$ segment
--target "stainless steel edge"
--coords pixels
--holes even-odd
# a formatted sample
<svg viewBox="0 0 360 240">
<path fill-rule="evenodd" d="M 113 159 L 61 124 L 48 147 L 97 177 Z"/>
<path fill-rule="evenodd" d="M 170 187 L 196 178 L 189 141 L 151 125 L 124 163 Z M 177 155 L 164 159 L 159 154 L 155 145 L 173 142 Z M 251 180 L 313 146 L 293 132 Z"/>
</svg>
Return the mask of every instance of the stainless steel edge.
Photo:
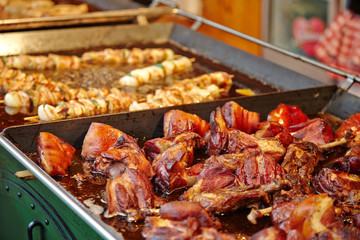
<svg viewBox="0 0 360 240">
<path fill-rule="evenodd" d="M 123 237 L 114 231 L 92 213 L 75 198 L 55 181 L 55 180 L 43 172 L 44 171 L 32 161 L 28 159 L 28 157 L 18 149 L 8 140 L 4 137 L 4 133 L 2 131 L 0 134 L 0 144 L 22 164 L 31 172 L 44 184 L 51 190 L 58 195 L 61 200 L 75 212 L 101 236 L 105 239 L 110 240 L 123 239 Z"/>
</svg>

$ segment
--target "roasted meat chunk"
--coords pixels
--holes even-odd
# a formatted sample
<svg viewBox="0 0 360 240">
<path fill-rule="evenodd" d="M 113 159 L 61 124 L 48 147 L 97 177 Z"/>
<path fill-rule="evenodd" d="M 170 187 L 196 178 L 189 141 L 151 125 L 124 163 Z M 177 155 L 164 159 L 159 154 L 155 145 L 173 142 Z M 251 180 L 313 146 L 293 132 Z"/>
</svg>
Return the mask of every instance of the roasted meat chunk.
<svg viewBox="0 0 360 240">
<path fill-rule="evenodd" d="M 351 135 L 351 139 L 349 140 L 347 144 L 349 148 L 353 147 L 355 145 L 360 143 L 360 113 L 355 113 L 357 114 L 352 115 L 344 121 L 342 125 L 336 130 L 335 134 L 336 138 L 349 138 L 349 135 Z"/>
<path fill-rule="evenodd" d="M 256 138 L 263 139 L 275 139 L 281 142 L 284 147 L 286 147 L 294 141 L 294 137 L 292 136 L 288 130 L 278 123 L 276 122 L 270 121 L 266 121 L 259 124 L 258 129 L 255 133 L 254 135 Z"/>
<path fill-rule="evenodd" d="M 359 175 L 351 174 L 327 168 L 324 168 L 314 177 L 312 182 L 317 191 L 324 193 L 326 193 L 330 196 L 339 200 L 343 202 L 352 204 L 356 204 L 360 203 L 360 179 Z"/>
<path fill-rule="evenodd" d="M 208 151 L 210 155 L 215 155 L 226 152 L 228 147 L 228 143 L 229 135 L 230 132 L 222 115 L 220 106 L 216 110 L 211 113 L 210 118 L 210 133 L 208 141 L 207 139 L 208 145 Z"/>
<path fill-rule="evenodd" d="M 262 185 L 241 187 L 236 186 L 232 187 L 209 190 L 210 191 L 200 191 L 196 190 L 191 192 L 189 190 L 183 194 L 180 198 L 182 200 L 186 200 L 199 203 L 203 207 L 210 211 L 217 213 L 223 213 L 236 210 L 236 209 L 250 205 L 252 203 L 262 201 L 268 204 L 270 200 L 269 195 L 285 187 L 287 187 L 287 183 L 282 181 L 275 181 L 271 183 L 266 185 Z M 192 188 L 194 188 L 195 184 Z"/>
<path fill-rule="evenodd" d="M 272 182 L 276 179 L 283 179 L 285 174 L 284 170 L 275 160 L 270 154 L 261 153 L 253 155 L 248 158 L 242 162 L 236 171 L 236 176 L 240 186 L 246 186 L 268 184 Z"/>
<path fill-rule="evenodd" d="M 222 106 L 221 109 L 222 116 L 223 116 L 226 123 L 226 126 L 231 129 L 236 129 L 244 132 L 249 134 L 254 133 L 258 128 L 259 123 L 260 125 L 260 114 L 256 112 L 249 111 L 244 108 L 235 102 L 233 101 L 229 101 Z"/>
<path fill-rule="evenodd" d="M 147 239 L 206 239 L 231 240 L 235 239 L 233 235 L 221 233 L 218 230 L 221 226 L 219 221 L 208 213 L 208 212 L 197 203 L 185 201 L 175 201 L 164 204 L 160 209 L 160 217 L 147 217 L 145 221 L 145 226 L 142 232 L 143 237 Z"/>
<path fill-rule="evenodd" d="M 161 138 L 156 138 L 146 141 L 144 145 L 143 149 L 146 155 L 150 162 L 152 162 L 155 157 L 162 152 L 167 148 L 175 144 L 180 142 L 184 142 L 189 146 L 193 147 L 194 149 L 198 149 L 204 147 L 206 144 L 203 138 L 198 134 L 194 132 L 186 132 L 176 135 L 171 135 L 167 137 Z"/>
<path fill-rule="evenodd" d="M 46 132 L 41 132 L 37 140 L 37 151 L 38 161 L 41 166 L 48 174 L 52 176 L 57 175 L 65 175 L 68 168 L 72 163 L 72 159 L 76 149 L 68 143 L 56 136 L 50 133 Z"/>
<path fill-rule="evenodd" d="M 162 191 L 166 193 L 171 193 L 173 190 L 187 186 L 190 182 L 193 183 L 194 181 L 193 177 L 187 175 L 186 168 L 192 164 L 194 156 L 194 150 L 192 146 L 188 146 L 186 142 L 179 142 L 165 149 L 163 152 L 156 156 L 152 164 L 153 168 L 155 171 L 156 175 L 154 179 L 154 182 L 158 188 Z"/>
<path fill-rule="evenodd" d="M 321 153 L 320 149 L 314 144 L 310 142 L 303 142 L 301 143 L 294 143 L 290 144 L 287 151 L 283 161 L 281 165 L 285 170 L 289 174 L 296 174 L 303 178 L 305 177 L 310 180 L 310 176 L 314 169 L 317 164 L 318 164 Z"/>
<path fill-rule="evenodd" d="M 201 136 L 204 137 L 206 133 L 209 129 L 209 123 L 194 114 L 187 113 L 183 111 L 179 110 L 171 110 L 164 114 L 164 127 L 163 129 L 164 133 L 164 137 L 170 136 L 171 135 L 175 135 L 179 134 L 183 132 L 189 131 L 197 133 Z"/>
<path fill-rule="evenodd" d="M 118 215 L 127 217 L 127 221 L 135 221 L 146 218 L 144 217 L 150 213 L 152 209 L 158 207 L 165 202 L 164 200 L 159 198 L 155 195 L 150 181 L 144 173 L 136 169 L 126 168 L 124 172 L 113 179 L 108 179 L 106 186 L 106 198 L 108 209 L 108 216 L 111 217 Z"/>
<path fill-rule="evenodd" d="M 295 138 L 302 141 L 311 142 L 317 145 L 322 145 L 330 142 L 334 140 L 335 139 L 335 135 L 330 125 L 326 120 L 319 118 L 315 118 L 303 123 L 302 123 L 289 127 L 289 130 L 294 138 Z"/>
<path fill-rule="evenodd" d="M 256 233 L 252 236 L 251 236 L 250 240 L 285 240 L 287 239 L 286 232 L 279 228 L 273 226 L 264 229 Z"/>
<path fill-rule="evenodd" d="M 101 174 L 113 178 L 117 175 L 121 173 L 126 167 L 139 170 L 146 174 L 148 178 L 152 178 L 155 174 L 155 173 L 150 163 L 146 158 L 144 154 L 138 152 L 138 151 L 131 149 L 117 149 L 113 148 L 103 152 L 96 159 L 93 164 L 91 168 L 92 172 Z"/>
<path fill-rule="evenodd" d="M 91 160 L 95 160 L 96 157 L 100 155 L 100 153 L 109 149 L 117 140 L 123 133 L 119 130 L 108 125 L 101 123 L 93 122 L 90 126 L 86 135 L 84 139 L 82 148 L 81 155 L 84 159 Z"/>
<path fill-rule="evenodd" d="M 345 156 L 339 158 L 334 162 L 333 167 L 341 171 L 348 172 L 346 173 L 360 174 L 360 144 L 354 146 L 346 152 Z"/>
<path fill-rule="evenodd" d="M 292 106 L 285 104 L 279 104 L 277 107 L 268 114 L 267 120 L 276 122 L 283 126 L 283 127 L 288 128 L 293 125 L 295 125 L 309 121 L 308 120 L 308 118 L 306 114 L 302 112 L 302 110 L 297 106 Z"/>
</svg>

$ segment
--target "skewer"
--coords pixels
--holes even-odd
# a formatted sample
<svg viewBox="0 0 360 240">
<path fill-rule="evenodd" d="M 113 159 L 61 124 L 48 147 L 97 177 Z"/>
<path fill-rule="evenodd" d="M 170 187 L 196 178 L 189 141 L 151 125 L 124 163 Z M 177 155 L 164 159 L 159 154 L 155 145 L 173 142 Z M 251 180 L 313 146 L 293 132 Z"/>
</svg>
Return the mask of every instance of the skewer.
<svg viewBox="0 0 360 240">
<path fill-rule="evenodd" d="M 38 122 L 39 121 L 39 117 L 37 116 L 29 116 L 31 117 L 26 117 L 25 116 L 24 121 L 34 122 Z"/>
<path fill-rule="evenodd" d="M 255 225 L 256 223 L 257 225 L 257 219 L 262 217 L 263 216 L 271 213 L 272 211 L 272 207 L 267 207 L 269 208 L 259 209 L 257 210 L 252 208 L 250 213 L 247 216 L 248 221 Z"/>
<path fill-rule="evenodd" d="M 4 99 L 0 100 L 0 104 L 4 104 L 6 102 L 3 100 Z"/>
<path fill-rule="evenodd" d="M 345 138 L 340 138 L 342 139 L 336 140 L 336 141 L 325 144 L 324 144 L 320 146 L 319 147 L 324 150 L 325 149 L 327 149 L 342 145 L 347 143 L 349 141 Z"/>
</svg>

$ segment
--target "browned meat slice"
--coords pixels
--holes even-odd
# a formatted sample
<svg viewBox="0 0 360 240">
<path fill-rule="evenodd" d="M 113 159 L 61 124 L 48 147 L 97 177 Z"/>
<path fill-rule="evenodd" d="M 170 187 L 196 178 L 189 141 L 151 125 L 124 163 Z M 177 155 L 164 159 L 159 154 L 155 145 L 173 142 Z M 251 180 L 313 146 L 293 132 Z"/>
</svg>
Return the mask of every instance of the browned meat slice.
<svg viewBox="0 0 360 240">
<path fill-rule="evenodd" d="M 217 155 L 221 153 L 227 152 L 229 135 L 230 132 L 222 115 L 220 106 L 216 110 L 211 113 L 210 118 L 210 135 L 208 141 L 208 151 L 210 155 Z"/>
<path fill-rule="evenodd" d="M 287 173 L 298 174 L 302 177 L 309 179 L 311 174 L 318 163 L 321 155 L 322 154 L 319 148 L 314 144 L 310 142 L 304 142 L 300 143 L 294 143 L 289 146 L 283 161 L 281 165 Z"/>
<path fill-rule="evenodd" d="M 276 122 L 267 121 L 260 123 L 260 124 L 257 131 L 256 131 L 254 135 L 256 138 L 263 139 L 275 139 L 281 142 L 284 147 L 286 147 L 294 141 L 294 138 L 287 129 L 278 123 Z"/>
<path fill-rule="evenodd" d="M 308 121 L 308 118 L 306 114 L 302 112 L 302 111 L 299 107 L 295 105 L 293 106 L 281 103 L 273 110 L 268 114 L 267 120 L 276 122 L 283 126 L 283 127 L 288 128 L 293 125 L 296 125 Z"/>
<path fill-rule="evenodd" d="M 146 155 L 150 162 L 152 162 L 155 157 L 162 152 L 167 148 L 174 144 L 178 143 L 179 142 L 186 142 L 187 145 L 193 147 L 194 149 L 198 149 L 204 147 L 206 143 L 205 142 L 202 137 L 198 134 L 193 132 L 186 132 L 176 135 L 172 135 L 167 137 L 161 138 L 157 138 L 146 141 L 144 145 L 143 149 L 146 154 Z"/>
<path fill-rule="evenodd" d="M 164 137 L 168 137 L 167 136 L 179 134 L 184 132 L 189 131 L 197 133 L 201 136 L 204 137 L 206 132 L 209 130 L 209 123 L 194 114 L 187 113 L 183 111 L 179 110 L 171 110 L 164 114 Z"/>
<path fill-rule="evenodd" d="M 154 170 L 149 162 L 146 158 L 145 155 L 133 149 L 121 149 L 123 148 L 117 149 L 113 148 L 103 152 L 96 159 L 93 164 L 91 168 L 92 172 L 99 173 L 113 178 L 117 175 L 121 173 L 124 169 L 126 167 L 139 170 L 146 174 L 148 178 L 152 178 L 155 174 Z"/>
<path fill-rule="evenodd" d="M 194 150 L 192 146 L 188 146 L 186 142 L 179 142 L 165 149 L 163 152 L 156 156 L 152 164 L 154 170 L 156 174 L 154 181 L 157 187 L 162 191 L 166 193 L 169 193 L 176 189 L 181 188 L 187 186 L 191 182 L 192 184 L 195 180 L 192 177 L 187 175 L 186 168 L 192 164 L 194 156 Z"/>
<path fill-rule="evenodd" d="M 46 132 L 41 132 L 37 140 L 37 148 L 38 162 L 47 173 L 52 176 L 57 175 L 66 175 L 66 172 L 69 166 L 71 166 L 73 156 L 76 150 L 68 143 L 54 135 L 50 133 Z"/>
<path fill-rule="evenodd" d="M 352 139 L 347 143 L 348 147 L 350 148 L 360 143 L 360 113 L 355 113 L 357 114 L 352 115 L 344 121 L 342 125 L 336 130 L 335 134 L 336 138 L 348 138 L 350 134 Z"/>
<path fill-rule="evenodd" d="M 209 154 L 213 155 L 217 155 L 223 153 L 241 153 L 249 156 L 263 152 L 270 153 L 278 162 L 284 155 L 286 150 L 282 144 L 277 140 L 262 140 L 257 138 L 242 131 L 233 129 L 229 129 L 226 124 L 225 120 L 221 113 L 221 109 L 217 107 L 216 111 L 212 112 L 210 118 L 210 135 L 208 141 L 208 150 Z"/>
<path fill-rule="evenodd" d="M 113 179 L 108 179 L 106 186 L 106 199 L 108 207 L 108 214 L 110 218 L 117 215 L 126 216 L 128 221 L 136 221 L 142 219 L 154 208 L 159 206 L 165 202 L 156 196 L 153 191 L 151 183 L 147 176 L 143 173 L 141 171 L 129 168 L 126 168 L 122 174 Z"/>
<path fill-rule="evenodd" d="M 147 239 L 212 239 L 225 240 L 229 239 L 231 240 L 236 239 L 231 235 L 218 232 L 218 230 L 221 226 L 219 221 L 208 213 L 208 212 L 197 203 L 185 201 L 175 201 L 164 204 L 160 209 L 160 217 L 147 217 L 145 221 L 145 226 L 142 232 L 143 237 Z"/>
<path fill-rule="evenodd" d="M 292 126 L 288 129 L 293 133 L 291 133 L 293 137 L 304 142 L 311 142 L 317 145 L 322 145 L 330 142 L 334 140 L 335 139 L 335 135 L 329 123 L 323 119 L 319 118 L 315 118 L 304 123 L 301 123 L 297 125 Z"/>
<path fill-rule="evenodd" d="M 226 103 L 221 107 L 221 112 L 223 116 L 227 126 L 230 129 L 236 129 L 244 132 L 249 134 L 255 132 L 258 128 L 259 123 L 260 125 L 260 114 L 256 112 L 252 112 L 247 110 L 235 102 L 234 101 L 230 101 Z"/>
<path fill-rule="evenodd" d="M 100 153 L 109 149 L 123 133 L 123 132 L 108 125 L 101 123 L 93 122 L 90 126 L 86 135 L 84 139 L 82 149 L 81 156 L 85 159 L 90 160 L 94 160 Z"/>
<path fill-rule="evenodd" d="M 189 192 L 190 189 L 179 198 L 183 200 L 188 200 L 193 202 L 197 202 L 207 210 L 217 213 L 222 213 L 236 210 L 236 209 L 247 206 L 252 203 L 261 201 L 262 200 L 268 203 L 269 199 L 269 194 L 273 193 L 287 186 L 287 183 L 282 181 L 275 181 L 270 184 L 258 186 L 253 186 L 239 187 L 237 186 L 217 189 L 213 189 L 208 191 L 202 191 L 193 188 L 199 187 L 196 185 L 193 186 Z"/>
<path fill-rule="evenodd" d="M 346 152 L 345 156 L 338 159 L 334 162 L 333 167 L 341 171 L 348 172 L 346 173 L 360 174 L 360 144 L 356 145 L 355 145 L 350 149 Z"/>
<path fill-rule="evenodd" d="M 286 232 L 279 228 L 273 226 L 264 229 L 256 233 L 252 236 L 251 236 L 250 240 L 285 240 L 287 239 Z"/>
<path fill-rule="evenodd" d="M 238 181 L 241 186 L 246 186 L 268 184 L 272 182 L 276 179 L 280 179 L 284 177 L 285 173 L 284 169 L 277 163 L 273 157 L 269 154 L 260 153 L 260 154 L 253 155 L 249 157 L 241 163 L 236 172 L 236 176 Z"/>
<path fill-rule="evenodd" d="M 316 190 L 320 192 L 329 194 L 329 196 L 333 197 L 343 202 L 352 204 L 356 204 L 360 203 L 360 179 L 359 175 L 351 174 L 327 168 L 323 168 L 313 179 L 312 183 Z"/>
</svg>

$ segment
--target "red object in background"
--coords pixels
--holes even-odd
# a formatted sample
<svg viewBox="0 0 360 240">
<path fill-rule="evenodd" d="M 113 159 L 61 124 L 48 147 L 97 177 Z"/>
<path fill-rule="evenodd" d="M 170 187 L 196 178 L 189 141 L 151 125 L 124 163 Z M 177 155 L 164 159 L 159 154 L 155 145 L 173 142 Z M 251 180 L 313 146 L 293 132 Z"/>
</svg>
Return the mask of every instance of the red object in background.
<svg viewBox="0 0 360 240">
<path fill-rule="evenodd" d="M 267 119 L 269 121 L 273 121 L 278 123 L 282 126 L 286 128 L 288 128 L 293 125 L 295 125 L 306 122 L 308 119 L 307 115 L 304 113 L 302 111 L 298 106 L 292 106 L 285 104 L 279 104 L 278 107 L 270 112 Z"/>
<path fill-rule="evenodd" d="M 321 62 L 344 71 L 356 74 L 360 74 L 360 16 L 350 10 L 346 10 L 339 14 L 328 27 L 319 41 L 316 47 L 315 55 Z M 334 74 L 329 73 L 333 79 L 341 80 L 344 78 Z"/>
<path fill-rule="evenodd" d="M 302 17 L 298 17 L 293 21 L 292 28 L 292 33 L 295 40 L 299 46 L 302 51 L 308 56 L 314 56 L 315 54 L 315 47 L 317 43 L 321 37 L 325 29 L 325 25 L 322 19 L 315 17 L 308 19 Z"/>
</svg>

